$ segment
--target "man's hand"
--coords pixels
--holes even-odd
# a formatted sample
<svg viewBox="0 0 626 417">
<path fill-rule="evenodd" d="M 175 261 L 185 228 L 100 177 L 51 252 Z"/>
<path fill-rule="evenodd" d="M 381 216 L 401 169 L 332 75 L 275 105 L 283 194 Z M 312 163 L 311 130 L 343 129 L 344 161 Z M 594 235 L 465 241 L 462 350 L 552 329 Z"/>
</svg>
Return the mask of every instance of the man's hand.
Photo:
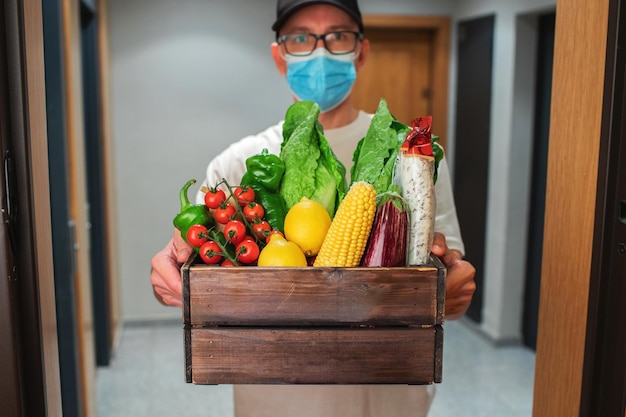
<svg viewBox="0 0 626 417">
<path fill-rule="evenodd" d="M 163 249 L 154 256 L 151 262 L 151 281 L 153 288 L 154 294 L 158 301 L 165 305 L 182 307 L 182 284 L 180 272 L 180 266 L 188 259 L 193 249 L 182 238 L 177 230 L 174 231 L 174 236 Z"/>
<path fill-rule="evenodd" d="M 447 268 L 446 285 L 445 320 L 454 320 L 463 316 L 466 312 L 471 302 L 476 286 L 474 279 L 475 269 L 470 263 L 462 259 L 461 255 L 458 251 L 449 249 L 446 243 L 445 236 L 440 233 L 435 233 L 432 251 L 442 262 Z"/>
</svg>

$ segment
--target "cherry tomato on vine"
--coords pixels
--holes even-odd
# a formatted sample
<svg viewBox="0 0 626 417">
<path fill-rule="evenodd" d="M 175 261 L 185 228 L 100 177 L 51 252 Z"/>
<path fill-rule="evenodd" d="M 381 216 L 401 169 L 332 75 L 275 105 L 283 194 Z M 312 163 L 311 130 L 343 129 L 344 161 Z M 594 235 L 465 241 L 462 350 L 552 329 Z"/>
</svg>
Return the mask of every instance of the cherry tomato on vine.
<svg viewBox="0 0 626 417">
<path fill-rule="evenodd" d="M 236 187 L 233 193 L 234 196 L 238 202 L 240 206 L 244 206 L 248 203 L 254 202 L 255 197 L 255 193 L 253 189 L 248 186 L 242 185 L 237 187 Z"/>
<path fill-rule="evenodd" d="M 224 259 L 220 265 L 222 267 L 231 267 L 235 266 L 233 262 L 229 259 Z"/>
<path fill-rule="evenodd" d="M 259 257 L 260 249 L 256 242 L 252 239 L 245 239 L 237 245 L 235 251 L 236 255 L 236 259 L 245 264 L 251 264 L 257 261 L 258 257 Z"/>
<path fill-rule="evenodd" d="M 247 232 L 246 227 L 244 223 L 238 220 L 231 220 L 226 223 L 224 228 L 223 233 L 227 241 L 232 243 L 236 245 L 242 242 L 246 237 Z"/>
<path fill-rule="evenodd" d="M 263 220 L 262 221 L 256 222 L 251 225 L 252 232 L 257 239 L 264 241 L 268 238 L 271 232 L 271 225 L 267 221 Z"/>
<path fill-rule="evenodd" d="M 208 231 L 207 227 L 201 224 L 195 224 L 190 227 L 187 232 L 187 241 L 191 246 L 198 247 L 202 246 L 209 238 Z"/>
<path fill-rule="evenodd" d="M 253 201 L 253 202 L 248 203 L 243 206 L 243 213 L 246 219 L 251 222 L 257 219 L 263 219 L 265 213 L 263 207 L 259 204 Z"/>
<path fill-rule="evenodd" d="M 214 212 L 214 220 L 221 224 L 226 224 L 236 212 L 236 208 L 231 204 L 227 202 L 222 202 Z"/>
<path fill-rule="evenodd" d="M 220 262 L 223 257 L 222 250 L 216 242 L 212 240 L 209 240 L 201 246 L 199 250 L 199 254 L 204 263 L 209 264 L 216 264 Z"/>
<path fill-rule="evenodd" d="M 270 243 L 269 242 L 272 236 L 277 235 L 279 235 L 283 237 L 284 239 L 284 234 L 280 231 L 275 229 L 270 231 L 266 238 L 266 243 Z"/>
<path fill-rule="evenodd" d="M 210 189 L 206 193 L 204 197 L 205 204 L 208 208 L 213 209 L 217 209 L 226 199 L 224 191 L 220 189 Z"/>
</svg>

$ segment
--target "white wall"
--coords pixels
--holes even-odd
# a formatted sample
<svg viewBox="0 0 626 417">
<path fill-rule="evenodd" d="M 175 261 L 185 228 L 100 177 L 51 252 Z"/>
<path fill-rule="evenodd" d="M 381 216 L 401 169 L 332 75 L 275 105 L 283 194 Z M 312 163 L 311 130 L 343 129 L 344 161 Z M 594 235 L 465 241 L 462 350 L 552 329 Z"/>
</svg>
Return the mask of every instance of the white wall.
<svg viewBox="0 0 626 417">
<path fill-rule="evenodd" d="M 272 37 L 273 1 L 212 0 L 113 0 L 109 3 L 113 132 L 116 150 L 116 171 L 119 208 L 120 264 L 123 317 L 128 320 L 173 317 L 180 317 L 180 310 L 173 308 L 164 308 L 154 299 L 149 279 L 150 259 L 170 238 L 173 232 L 172 219 L 178 212 L 178 190 L 190 178 L 202 179 L 207 162 L 228 144 L 243 136 L 262 129 L 282 117 L 290 102 L 289 94 L 275 70 L 269 47 Z"/>
<path fill-rule="evenodd" d="M 127 320 L 180 318 L 180 309 L 162 307 L 154 299 L 149 280 L 149 263 L 153 255 L 162 248 L 172 235 L 171 221 L 178 211 L 177 197 L 180 186 L 189 178 L 202 178 L 207 162 L 231 142 L 260 130 L 282 118 L 291 101 L 286 85 L 276 72 L 268 49 L 274 37 L 271 28 L 275 11 L 275 0 L 109 0 L 112 101 L 119 211 L 120 264 L 123 317 Z M 524 78 L 531 66 L 532 51 L 516 52 L 518 43 L 528 48 L 532 43 L 532 19 L 518 19 L 520 14 L 541 11 L 554 6 L 556 0 L 465 0 L 461 1 L 399 0 L 360 0 L 363 14 L 451 15 L 457 21 L 489 14 L 496 14 L 492 109 L 492 141 L 489 192 L 486 273 L 483 329 L 494 339 L 519 339 L 525 260 L 526 217 L 531 118 L 521 119 L 532 98 L 521 93 L 532 79 Z M 452 44 L 448 156 L 454 159 L 455 27 L 453 23 Z"/>
</svg>

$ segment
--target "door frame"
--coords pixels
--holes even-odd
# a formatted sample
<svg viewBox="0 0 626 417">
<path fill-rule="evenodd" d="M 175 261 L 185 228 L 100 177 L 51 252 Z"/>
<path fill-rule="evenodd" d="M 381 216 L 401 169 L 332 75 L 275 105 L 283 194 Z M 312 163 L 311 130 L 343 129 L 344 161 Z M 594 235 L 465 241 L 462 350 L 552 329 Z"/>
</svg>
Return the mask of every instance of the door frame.
<svg viewBox="0 0 626 417">
<path fill-rule="evenodd" d="M 0 90 L 3 96 L 1 100 L 9 104 L 9 111 L 0 115 L 9 127 L 8 140 L 13 152 L 15 182 L 17 193 L 11 197 L 17 205 L 15 226 L 19 232 L 17 249 L 14 254 L 18 280 L 14 285 L 11 303 L 0 307 L 0 313 L 4 321 L 10 316 L 14 344 L 4 347 L 11 351 L 7 359 L 15 359 L 14 366 L 18 373 L 17 384 L 13 387 L 19 394 L 4 410 L 12 416 L 37 415 L 62 416 L 62 411 L 55 301 L 50 210 L 46 121 L 43 29 L 41 0 L 6 0 L 2 5 L 4 14 L 3 29 L 5 34 L 2 54 L 6 57 L 7 78 L 0 82 L 7 82 L 10 88 Z"/>
<path fill-rule="evenodd" d="M 595 250 L 592 258 L 589 306 L 581 404 L 581 417 L 622 415 L 626 411 L 626 311 L 623 297 L 626 292 L 626 283 L 624 279 L 626 267 L 626 53 L 623 49 L 626 44 L 626 12 L 622 9 L 622 0 L 610 0 L 604 94 L 604 108 L 601 131 L 594 241 Z"/>
<path fill-rule="evenodd" d="M 432 32 L 433 38 L 433 78 L 431 96 L 433 120 L 437 121 L 437 129 L 440 144 L 445 148 L 447 139 L 448 117 L 449 60 L 450 48 L 450 18 L 446 16 L 414 16 L 366 14 L 362 17 L 365 28 L 381 29 L 425 30 Z"/>
<path fill-rule="evenodd" d="M 581 406 L 581 399 L 586 395 L 583 374 L 585 363 L 592 359 L 585 352 L 587 338 L 591 336 L 588 327 L 590 287 L 597 278 L 593 276 L 592 260 L 602 249 L 593 245 L 598 226 L 595 221 L 599 169 L 604 169 L 599 163 L 602 142 L 607 133 L 602 127 L 603 121 L 610 116 L 611 109 L 604 106 L 605 83 L 612 81 L 606 78 L 607 48 L 617 34 L 608 32 L 610 0 L 586 0 L 577 2 L 557 1 L 550 136 L 542 271 L 533 412 L 533 417 L 572 416 L 588 416 Z"/>
</svg>

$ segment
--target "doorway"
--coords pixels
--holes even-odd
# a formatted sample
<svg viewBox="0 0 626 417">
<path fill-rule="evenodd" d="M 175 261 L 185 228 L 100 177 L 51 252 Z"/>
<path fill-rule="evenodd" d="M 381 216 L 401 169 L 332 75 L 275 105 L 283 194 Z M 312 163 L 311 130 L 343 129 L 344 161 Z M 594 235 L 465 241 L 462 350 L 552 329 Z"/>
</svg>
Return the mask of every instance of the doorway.
<svg viewBox="0 0 626 417">
<path fill-rule="evenodd" d="M 98 53 L 98 27 L 97 10 L 93 2 L 82 0 L 80 4 L 81 52 L 83 82 L 82 86 L 83 102 L 86 171 L 87 177 L 88 218 L 89 224 L 92 304 L 93 312 L 95 359 L 98 366 L 109 366 L 112 345 L 109 280 L 110 272 L 107 260 L 108 237 L 106 225 L 106 208 L 103 197 L 105 193 L 103 176 L 104 170 L 102 128 L 100 114 L 102 100 L 100 94 L 100 63 Z"/>
<path fill-rule="evenodd" d="M 365 36 L 370 42 L 370 54 L 366 64 L 357 77 L 352 96 L 356 107 L 370 113 L 375 113 L 380 99 L 384 97 L 390 110 L 396 119 L 407 125 L 417 117 L 433 115 L 433 132 L 440 136 L 440 144 L 445 147 L 446 138 L 449 47 L 449 19 L 444 17 L 420 17 L 364 15 Z"/>
<path fill-rule="evenodd" d="M 54 281 L 56 305 L 61 391 L 64 416 L 81 416 L 83 408 L 82 400 L 84 396 L 81 379 L 82 369 L 79 359 L 80 355 L 76 302 L 77 297 L 76 278 L 75 225 L 70 205 L 71 193 L 69 181 L 68 138 L 64 51 L 61 1 L 49 1 L 42 4 L 46 93 L 46 120 L 47 124 L 52 238 L 52 249 L 54 264 Z"/>
<path fill-rule="evenodd" d="M 477 288 L 466 315 L 479 324 L 482 318 L 487 203 L 489 172 L 489 153 L 490 143 L 493 39 L 495 17 L 491 15 L 484 17 L 462 22 L 458 26 L 458 58 L 457 95 L 455 137 L 455 153 L 464 157 L 455 158 L 453 186 L 459 222 L 466 250 L 465 256 L 476 268 L 475 280 Z"/>
<path fill-rule="evenodd" d="M 536 83 L 536 94 L 534 139 L 531 164 L 532 168 L 529 221 L 527 244 L 527 264 L 522 329 L 523 344 L 536 350 L 538 324 L 543 238 L 548 153 L 553 60 L 555 24 L 556 13 L 548 13 L 538 17 L 538 37 Z"/>
</svg>

